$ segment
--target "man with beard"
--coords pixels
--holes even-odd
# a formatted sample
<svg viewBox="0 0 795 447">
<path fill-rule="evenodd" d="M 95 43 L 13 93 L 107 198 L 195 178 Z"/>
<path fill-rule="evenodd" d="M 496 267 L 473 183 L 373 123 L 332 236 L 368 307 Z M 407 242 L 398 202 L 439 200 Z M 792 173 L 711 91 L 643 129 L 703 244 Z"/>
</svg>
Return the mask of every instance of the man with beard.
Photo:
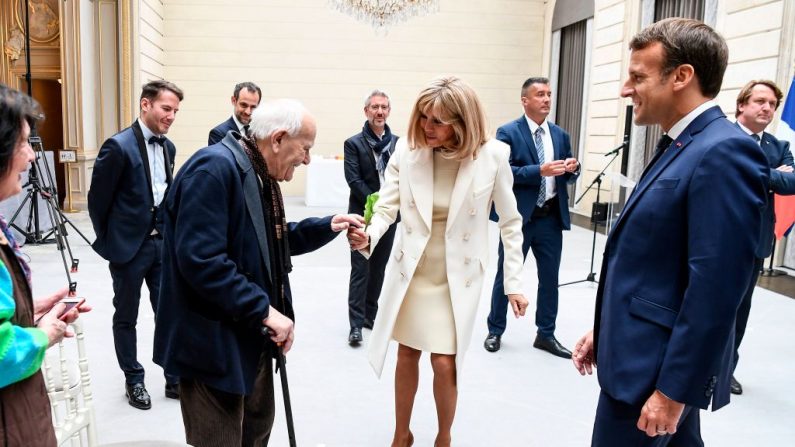
<svg viewBox="0 0 795 447">
<path fill-rule="evenodd" d="M 231 100 L 233 107 L 233 115 L 227 120 L 217 126 L 210 131 L 208 139 L 208 145 L 212 145 L 221 141 L 228 132 L 233 130 L 238 132 L 243 135 L 247 135 L 250 124 L 251 116 L 254 109 L 259 105 L 262 96 L 260 88 L 255 84 L 251 82 L 243 82 L 236 85 Z"/>
<path fill-rule="evenodd" d="M 379 190 L 384 181 L 384 173 L 390 157 L 394 150 L 398 137 L 393 135 L 386 122 L 391 110 L 390 101 L 387 94 L 379 90 L 373 90 L 365 101 L 364 110 L 366 121 L 361 132 L 347 139 L 344 144 L 344 154 L 345 176 L 350 188 L 348 212 L 363 215 L 367 196 Z M 362 327 L 372 329 L 378 308 L 378 301 L 384 277 L 384 272 L 395 235 L 395 223 L 384 235 L 369 260 L 357 251 L 351 251 L 351 267 L 348 302 L 350 331 L 348 341 L 351 346 L 358 346 L 362 339 Z"/>
</svg>

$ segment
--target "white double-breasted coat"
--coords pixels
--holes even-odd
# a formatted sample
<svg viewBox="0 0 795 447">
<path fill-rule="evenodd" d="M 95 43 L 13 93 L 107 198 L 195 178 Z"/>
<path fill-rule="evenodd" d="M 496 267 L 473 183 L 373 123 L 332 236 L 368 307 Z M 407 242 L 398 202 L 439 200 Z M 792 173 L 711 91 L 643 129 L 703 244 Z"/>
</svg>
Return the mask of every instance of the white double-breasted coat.
<svg viewBox="0 0 795 447">
<path fill-rule="evenodd" d="M 510 149 L 506 144 L 493 139 L 485 143 L 475 158 L 462 161 L 453 187 L 445 233 L 447 272 L 456 332 L 456 366 L 459 373 L 470 340 L 483 285 L 484 273 L 489 254 L 488 230 L 489 214 L 493 203 L 500 218 L 498 224 L 505 254 L 504 269 L 505 290 L 507 294 L 521 293 L 520 273 L 523 267 L 521 221 L 512 189 L 513 178 L 509 162 Z M 366 257 L 400 212 L 401 220 L 386 270 L 379 302 L 379 313 L 369 341 L 368 351 L 369 361 L 380 378 L 388 346 L 401 305 L 418 263 L 430 238 L 433 198 L 433 151 L 429 149 L 408 149 L 406 139 L 400 139 L 390 160 L 372 219 L 366 231 L 370 238 L 370 247 L 362 251 Z"/>
</svg>

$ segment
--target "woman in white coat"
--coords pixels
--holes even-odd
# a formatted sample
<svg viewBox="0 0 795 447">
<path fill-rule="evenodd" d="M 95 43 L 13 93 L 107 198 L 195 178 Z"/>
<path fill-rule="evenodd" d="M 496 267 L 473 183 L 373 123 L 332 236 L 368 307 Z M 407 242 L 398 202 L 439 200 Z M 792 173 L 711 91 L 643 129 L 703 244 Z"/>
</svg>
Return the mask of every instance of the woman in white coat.
<svg viewBox="0 0 795 447">
<path fill-rule="evenodd" d="M 505 251 L 505 289 L 517 318 L 525 313 L 529 302 L 521 295 L 520 274 L 523 265 L 521 223 L 512 188 L 513 179 L 509 163 L 509 146 L 487 136 L 484 111 L 473 89 L 457 77 L 443 77 L 435 80 L 419 94 L 410 118 L 407 138 L 400 140 L 389 163 L 374 215 L 366 231 L 357 230 L 349 233 L 352 246 L 367 256 L 400 212 L 401 222 L 388 265 L 379 303 L 379 315 L 369 341 L 369 360 L 380 377 L 390 338 L 399 343 L 395 380 L 396 424 L 392 447 L 410 446 L 414 442 L 409 424 L 419 379 L 418 364 L 422 351 L 430 352 L 434 377 L 433 386 L 438 420 L 437 447 L 449 446 L 457 398 L 457 375 L 470 339 L 483 283 L 485 265 L 489 255 L 488 230 L 489 214 L 493 202 L 500 219 L 498 224 Z"/>
</svg>

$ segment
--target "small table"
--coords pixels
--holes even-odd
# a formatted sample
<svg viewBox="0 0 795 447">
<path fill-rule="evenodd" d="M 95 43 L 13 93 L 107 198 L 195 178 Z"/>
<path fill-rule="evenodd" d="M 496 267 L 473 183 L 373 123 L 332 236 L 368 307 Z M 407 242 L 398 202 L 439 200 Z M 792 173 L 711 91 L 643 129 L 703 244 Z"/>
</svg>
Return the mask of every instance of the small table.
<svg viewBox="0 0 795 447">
<path fill-rule="evenodd" d="M 332 207 L 347 208 L 349 193 L 350 191 L 344 175 L 344 161 L 336 159 L 313 159 L 307 167 L 305 195 L 305 205 L 311 207 Z"/>
</svg>

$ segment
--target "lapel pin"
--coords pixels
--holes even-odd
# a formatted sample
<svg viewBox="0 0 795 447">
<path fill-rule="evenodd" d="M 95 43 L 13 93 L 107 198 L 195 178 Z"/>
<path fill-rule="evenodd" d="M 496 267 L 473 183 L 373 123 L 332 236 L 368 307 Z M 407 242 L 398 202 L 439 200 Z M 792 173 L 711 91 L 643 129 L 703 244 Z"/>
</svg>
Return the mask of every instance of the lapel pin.
<svg viewBox="0 0 795 447">
<path fill-rule="evenodd" d="M 678 141 L 676 143 L 676 147 L 682 147 L 682 143 Z"/>
</svg>

